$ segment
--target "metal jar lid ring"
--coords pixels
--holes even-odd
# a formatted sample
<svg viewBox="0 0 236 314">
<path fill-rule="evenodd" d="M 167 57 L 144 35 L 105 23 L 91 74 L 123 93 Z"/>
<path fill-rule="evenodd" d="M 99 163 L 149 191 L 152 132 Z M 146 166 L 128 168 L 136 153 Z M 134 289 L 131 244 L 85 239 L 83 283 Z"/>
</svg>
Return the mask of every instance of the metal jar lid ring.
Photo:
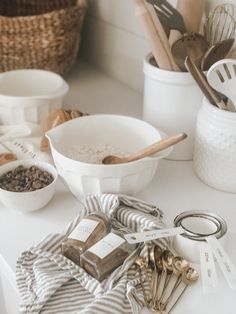
<svg viewBox="0 0 236 314">
<path fill-rule="evenodd" d="M 182 213 L 175 217 L 174 222 L 174 227 L 182 227 L 185 232 L 182 236 L 193 240 L 200 241 L 204 241 L 207 236 L 213 235 L 218 239 L 222 237 L 227 231 L 227 226 L 225 220 L 221 217 L 213 213 L 206 212 L 198 210 L 194 210 L 192 211 L 187 211 Z M 193 218 L 189 226 L 185 221 L 191 220 Z M 197 222 L 197 217 L 199 219 Z M 199 228 L 199 230 L 195 229 Z M 192 222 L 192 227 L 191 225 Z"/>
</svg>

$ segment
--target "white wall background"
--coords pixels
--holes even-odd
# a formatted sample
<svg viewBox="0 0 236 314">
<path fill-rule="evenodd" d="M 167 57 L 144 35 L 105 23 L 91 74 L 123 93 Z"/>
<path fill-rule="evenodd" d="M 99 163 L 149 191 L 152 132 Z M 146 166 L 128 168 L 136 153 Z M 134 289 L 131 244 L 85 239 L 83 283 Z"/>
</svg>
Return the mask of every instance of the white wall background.
<svg viewBox="0 0 236 314">
<path fill-rule="evenodd" d="M 150 49 L 138 20 L 134 15 L 134 0 L 89 0 L 89 8 L 83 31 L 83 42 L 81 52 L 83 58 L 98 67 L 109 75 L 117 79 L 138 91 L 142 91 L 143 85 L 142 65 L 144 56 L 148 53 Z M 206 11 L 217 4 L 225 2 L 230 2 L 236 4 L 236 0 L 206 0 Z M 176 5 L 176 0 L 169 0 L 172 5 Z"/>
</svg>

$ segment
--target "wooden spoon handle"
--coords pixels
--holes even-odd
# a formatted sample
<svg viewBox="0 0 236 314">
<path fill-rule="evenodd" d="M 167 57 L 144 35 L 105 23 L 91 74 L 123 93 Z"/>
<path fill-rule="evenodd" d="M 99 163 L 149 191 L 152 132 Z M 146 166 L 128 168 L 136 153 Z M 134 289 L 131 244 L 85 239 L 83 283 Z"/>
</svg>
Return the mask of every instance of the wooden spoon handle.
<svg viewBox="0 0 236 314">
<path fill-rule="evenodd" d="M 188 136 L 184 133 L 180 133 L 178 134 L 177 134 L 161 140 L 139 151 L 135 153 L 130 155 L 129 157 L 125 158 L 124 159 L 125 162 L 128 162 L 137 160 L 153 154 L 165 149 L 185 139 Z"/>
<path fill-rule="evenodd" d="M 187 33 L 199 33 L 203 14 L 205 7 L 206 0 L 178 0 L 176 8 L 182 16 L 184 21 L 185 26 L 186 24 Z M 170 33 L 170 37 L 169 41 L 171 45 L 181 37 L 179 32 L 173 29 Z"/>
<path fill-rule="evenodd" d="M 211 87 L 206 78 L 203 71 L 198 68 L 194 61 L 190 57 L 186 57 L 185 61 L 185 65 L 187 69 L 192 75 L 195 80 L 203 93 L 210 103 L 211 103 L 219 107 L 220 109 L 227 110 L 226 104 L 224 102 L 212 87 Z"/>
<path fill-rule="evenodd" d="M 172 55 L 170 46 L 164 30 L 157 16 L 153 7 L 148 3 L 144 0 L 135 0 L 136 6 L 135 13 L 136 17 L 140 20 L 146 37 L 151 47 L 153 55 L 159 67 L 159 68 L 172 71 L 177 71 L 179 70 L 176 64 Z"/>
<path fill-rule="evenodd" d="M 177 9 L 181 14 L 184 20 L 185 26 L 186 24 L 187 32 L 189 33 L 193 32 L 194 33 L 199 33 L 201 23 L 203 14 L 205 7 L 206 0 L 197 0 L 199 1 L 193 0 L 187 0 L 189 1 L 183 0 L 178 0 L 177 3 Z"/>
</svg>

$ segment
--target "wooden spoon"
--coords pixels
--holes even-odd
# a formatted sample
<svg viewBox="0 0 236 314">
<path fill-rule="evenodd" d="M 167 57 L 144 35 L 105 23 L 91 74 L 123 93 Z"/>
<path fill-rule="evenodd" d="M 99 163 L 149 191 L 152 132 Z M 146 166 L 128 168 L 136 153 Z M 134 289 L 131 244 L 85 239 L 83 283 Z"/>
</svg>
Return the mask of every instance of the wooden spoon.
<svg viewBox="0 0 236 314">
<path fill-rule="evenodd" d="M 187 69 L 192 75 L 192 76 L 205 96 L 211 104 L 218 106 L 220 109 L 227 110 L 227 107 L 225 103 L 217 93 L 210 85 L 207 80 L 204 73 L 196 64 L 190 57 L 186 57 L 185 64 L 185 65 Z"/>
<path fill-rule="evenodd" d="M 184 133 L 180 133 L 161 140 L 153 144 L 146 147 L 146 148 L 142 149 L 135 153 L 134 153 L 127 157 L 123 158 L 111 155 L 105 157 L 102 161 L 103 164 L 116 164 L 125 163 L 137 160 L 151 155 L 167 148 L 185 139 L 188 136 Z"/>
<path fill-rule="evenodd" d="M 226 57 L 227 53 L 228 54 L 232 47 L 234 43 L 234 39 L 233 38 L 229 38 L 215 44 L 208 49 L 204 55 L 201 61 L 201 70 L 206 71 L 216 62 Z"/>
<path fill-rule="evenodd" d="M 185 62 L 185 60 L 187 56 L 191 57 L 192 61 L 193 59 L 197 65 L 198 66 L 200 66 L 202 58 L 208 49 L 209 45 L 205 38 L 200 34 L 196 33 L 186 33 L 181 36 L 178 40 L 174 42 L 171 48 L 171 51 L 178 67 L 183 71 L 186 71 Z"/>
</svg>

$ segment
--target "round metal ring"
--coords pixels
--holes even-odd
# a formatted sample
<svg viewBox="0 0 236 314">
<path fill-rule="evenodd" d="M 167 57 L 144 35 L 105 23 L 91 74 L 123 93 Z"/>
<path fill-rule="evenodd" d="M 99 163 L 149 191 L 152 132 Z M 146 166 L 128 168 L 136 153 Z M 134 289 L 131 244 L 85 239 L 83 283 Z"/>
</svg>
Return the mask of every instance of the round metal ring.
<svg viewBox="0 0 236 314">
<path fill-rule="evenodd" d="M 190 211 L 187 211 L 180 214 L 175 217 L 174 222 L 174 226 L 178 227 L 181 226 L 185 232 L 181 235 L 189 239 L 191 239 L 197 241 L 204 241 L 207 236 L 213 235 L 218 239 L 222 237 L 227 231 L 227 225 L 224 219 L 216 214 L 198 210 L 194 210 Z M 183 224 L 184 219 L 190 218 L 191 217 L 198 217 L 202 219 L 205 219 L 209 221 L 215 225 L 216 229 L 215 231 L 207 233 L 203 233 L 197 232 L 194 231 L 189 229 L 185 226 Z"/>
</svg>

